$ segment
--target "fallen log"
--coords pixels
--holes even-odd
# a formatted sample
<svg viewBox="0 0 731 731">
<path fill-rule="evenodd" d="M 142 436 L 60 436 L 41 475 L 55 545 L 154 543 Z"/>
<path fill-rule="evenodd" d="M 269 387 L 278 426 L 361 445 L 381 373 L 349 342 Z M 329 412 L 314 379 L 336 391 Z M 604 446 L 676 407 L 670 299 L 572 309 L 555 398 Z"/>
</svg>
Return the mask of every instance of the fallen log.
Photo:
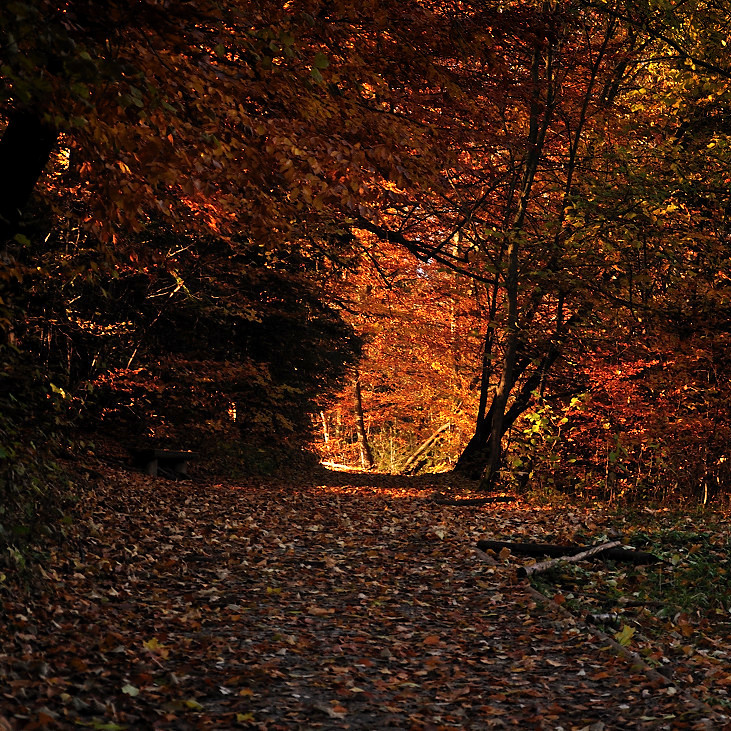
<svg viewBox="0 0 731 731">
<path fill-rule="evenodd" d="M 604 554 L 609 550 L 621 545 L 621 541 L 616 540 L 587 548 L 589 549 L 570 555 L 566 555 L 524 567 L 519 567 L 516 572 L 518 577 L 525 577 L 548 570 L 560 563 L 577 562 L 600 554 Z"/>
<path fill-rule="evenodd" d="M 477 542 L 477 547 L 484 552 L 491 550 L 498 552 L 507 547 L 514 554 L 536 557 L 547 556 L 554 558 L 559 558 L 565 556 L 571 556 L 591 548 L 574 544 L 564 545 L 532 543 L 517 543 L 498 541 L 482 540 Z M 615 547 L 601 552 L 598 556 L 592 557 L 636 564 L 650 564 L 663 561 L 653 554 L 628 548 Z"/>
</svg>

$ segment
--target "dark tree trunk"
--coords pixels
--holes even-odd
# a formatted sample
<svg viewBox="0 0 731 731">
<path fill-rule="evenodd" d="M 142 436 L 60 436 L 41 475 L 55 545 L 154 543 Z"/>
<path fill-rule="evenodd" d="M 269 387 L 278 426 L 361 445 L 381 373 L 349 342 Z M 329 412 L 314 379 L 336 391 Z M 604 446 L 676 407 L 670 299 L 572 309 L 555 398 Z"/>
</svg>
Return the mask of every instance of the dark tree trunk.
<svg viewBox="0 0 731 731">
<path fill-rule="evenodd" d="M 0 245 L 5 245 L 18 231 L 22 213 L 27 204 L 56 144 L 58 132 L 45 123 L 37 112 L 27 110 L 11 113 L 8 124 L 0 141 Z"/>
<path fill-rule="evenodd" d="M 485 552 L 491 550 L 499 553 L 504 547 L 517 555 L 523 555 L 535 557 L 548 556 L 555 558 L 575 555 L 585 551 L 591 547 L 572 544 L 566 545 L 531 543 L 520 543 L 486 540 L 482 540 L 477 542 L 477 548 Z M 648 564 L 660 562 L 660 558 L 652 554 L 630 548 L 617 547 L 608 549 L 599 554 L 592 557 L 596 559 L 607 559 L 638 564 Z"/>
<path fill-rule="evenodd" d="M 490 450 L 489 439 L 490 435 L 491 411 L 488 411 L 487 415 L 480 420 L 476 426 L 475 432 L 459 457 L 454 467 L 454 472 L 472 480 L 479 480 L 486 466 Z"/>
<path fill-rule="evenodd" d="M 461 454 L 454 468 L 455 472 L 471 479 L 479 480 L 485 470 L 493 453 L 492 441 L 493 437 L 493 421 L 492 417 L 495 406 L 495 400 L 490 409 L 477 427 L 475 433 Z M 500 430 L 500 440 L 515 422 L 530 406 L 533 392 L 540 386 L 542 380 L 558 358 L 560 352 L 558 344 L 551 344 L 535 371 L 528 376 L 515 396 L 511 405 L 504 414 Z M 511 392 L 517 379 L 521 377 L 530 364 L 530 359 L 523 357 L 518 360 L 513 369 L 513 383 L 509 385 Z"/>
<path fill-rule="evenodd" d="M 475 432 L 455 464 L 454 471 L 470 479 L 477 480 L 482 476 L 489 461 L 492 450 L 492 439 L 495 409 L 498 407 L 494 398 L 490 407 L 477 422 Z M 512 382 L 508 385 L 511 392 L 515 384 L 530 364 L 530 359 L 522 357 L 514 365 L 512 369 Z M 503 416 L 501 428 L 501 438 L 510 427 L 519 414 L 513 415 L 512 407 L 507 415 Z M 489 387 L 489 381 L 484 377 L 481 386 L 482 390 L 486 392 Z"/>
<path fill-rule="evenodd" d="M 482 420 L 478 417 L 475 434 L 455 466 L 455 472 L 465 472 L 474 479 L 481 477 L 480 487 L 487 492 L 494 487 L 503 459 L 502 438 L 519 414 L 511 419 L 506 410 L 511 393 L 521 374 L 528 367 L 528 362 L 519 358 L 522 340 L 519 324 L 519 283 L 521 237 L 537 171 L 541 160 L 547 132 L 552 119 L 555 96 L 553 61 L 553 45 L 536 43 L 531 72 L 534 90 L 530 105 L 530 125 L 528 135 L 528 152 L 523 164 L 516 208 L 510 225 L 507 229 L 504 269 L 502 275 L 507 302 L 505 345 L 500 379 L 496 387 L 489 411 Z M 484 409 L 483 399 L 489 386 L 483 358 L 483 377 L 480 410 Z M 544 84 L 545 99 L 541 95 L 541 73 L 545 73 Z M 492 333 L 488 332 L 488 343 L 492 340 Z"/>
</svg>

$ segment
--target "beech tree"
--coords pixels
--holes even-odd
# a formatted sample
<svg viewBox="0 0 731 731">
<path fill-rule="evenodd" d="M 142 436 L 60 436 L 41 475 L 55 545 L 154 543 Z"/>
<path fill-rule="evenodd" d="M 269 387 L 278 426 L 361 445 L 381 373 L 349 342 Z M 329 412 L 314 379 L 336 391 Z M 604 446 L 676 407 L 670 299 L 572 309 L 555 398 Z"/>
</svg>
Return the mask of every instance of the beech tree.
<svg viewBox="0 0 731 731">
<path fill-rule="evenodd" d="M 619 336 L 631 342 L 652 332 L 655 344 L 624 371 L 637 377 L 648 364 L 672 351 L 672 326 L 687 307 L 684 292 L 715 291 L 717 305 L 723 267 L 724 211 L 728 190 L 722 122 L 727 95 L 722 49 L 723 21 L 712 8 L 659 15 L 628 2 L 623 10 L 585 3 L 563 8 L 515 3 L 480 27 L 488 29 L 480 46 L 467 31 L 480 14 L 470 8 L 460 15 L 461 45 L 428 54 L 434 86 L 390 88 L 385 78 L 381 95 L 396 94 L 412 120 L 439 117 L 434 139 L 441 150 L 441 187 L 403 187 L 389 207 L 361 215 L 355 225 L 420 257 L 425 272 L 446 268 L 468 274 L 484 290 L 482 380 L 475 432 L 458 463 L 458 470 L 477 478 L 487 469 L 485 486 L 492 484 L 500 464 L 503 436 L 530 409 L 546 409 L 546 401 L 571 403 L 577 395 L 603 390 L 600 364 Z M 426 104 L 424 89 L 439 97 L 442 106 Z M 706 24 L 713 28 L 706 42 L 697 30 Z M 490 64 L 481 63 L 479 51 L 489 48 Z M 603 470 L 606 456 L 592 456 Z"/>
<path fill-rule="evenodd" d="M 78 355 L 108 314 L 84 318 L 84 328 L 70 326 L 63 299 L 73 292 L 74 316 L 103 310 L 85 288 L 87 275 L 118 293 L 115 275 L 131 287 L 121 295 L 135 301 L 138 274 L 147 293 L 171 292 L 165 313 L 144 300 L 133 327 L 187 321 L 174 311 L 184 299 L 222 306 L 212 320 L 245 337 L 250 347 L 259 323 L 290 309 L 292 334 L 299 314 L 311 319 L 304 339 L 315 344 L 332 328 L 335 345 L 322 364 L 311 358 L 310 381 L 292 366 L 287 388 L 315 382 L 318 366 L 337 382 L 355 350 L 343 317 L 370 335 L 348 286 L 368 287 L 365 273 L 380 277 L 397 247 L 411 256 L 412 294 L 429 296 L 428 319 L 440 322 L 434 387 L 409 391 L 410 400 L 439 400 L 437 424 L 420 415 L 412 447 L 450 420 L 450 445 L 464 435 L 466 417 L 443 414 L 444 404 L 473 411 L 472 432 L 455 467 L 493 487 L 503 465 L 505 436 L 531 408 L 542 409 L 547 395 L 569 403 L 588 383 L 571 380 L 581 350 L 605 344 L 617 322 L 634 330 L 673 310 L 692 322 L 691 294 L 701 287 L 707 304 L 722 272 L 728 141 L 723 128 L 729 89 L 722 6 L 673 7 L 665 3 L 544 2 L 525 0 L 495 4 L 400 2 L 184 2 L 163 10 L 152 0 L 106 3 L 104 15 L 86 1 L 15 0 L 0 10 L 1 97 L 0 172 L 4 173 L 0 234 L 5 242 L 3 323 L 9 341 L 26 325 L 25 341 L 37 355 L 43 343 L 70 341 Z M 75 365 L 78 384 L 105 377 L 91 346 Z M 258 375 L 272 372 L 276 348 L 289 346 L 261 334 Z M 114 368 L 144 355 L 125 334 Z M 369 384 L 386 387 L 362 368 L 363 404 L 368 420 Z M 454 338 L 453 318 L 462 317 L 470 336 Z M 229 276 L 241 279 L 244 296 L 237 302 Z M 372 268 L 345 275 L 365 259 Z M 33 189 L 39 194 L 34 208 L 26 206 Z M 428 340 L 414 330 L 422 354 Z M 228 354 L 243 355 L 234 341 Z"/>
</svg>

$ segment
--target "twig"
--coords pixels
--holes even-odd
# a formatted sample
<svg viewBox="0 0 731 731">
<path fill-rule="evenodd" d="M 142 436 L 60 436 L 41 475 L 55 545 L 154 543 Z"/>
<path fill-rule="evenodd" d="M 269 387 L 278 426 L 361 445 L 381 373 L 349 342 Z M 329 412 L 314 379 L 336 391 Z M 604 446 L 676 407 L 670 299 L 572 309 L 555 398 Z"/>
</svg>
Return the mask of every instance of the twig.
<svg viewBox="0 0 731 731">
<path fill-rule="evenodd" d="M 621 541 L 616 540 L 589 548 L 588 550 L 568 556 L 564 556 L 523 567 L 518 568 L 517 573 L 518 577 L 526 577 L 547 570 L 560 563 L 567 562 L 576 562 L 603 552 L 614 547 L 621 545 Z"/>
<path fill-rule="evenodd" d="M 478 548 L 473 548 L 474 551 L 477 558 L 491 566 L 498 566 L 500 565 L 498 561 L 488 554 L 482 551 Z"/>
</svg>

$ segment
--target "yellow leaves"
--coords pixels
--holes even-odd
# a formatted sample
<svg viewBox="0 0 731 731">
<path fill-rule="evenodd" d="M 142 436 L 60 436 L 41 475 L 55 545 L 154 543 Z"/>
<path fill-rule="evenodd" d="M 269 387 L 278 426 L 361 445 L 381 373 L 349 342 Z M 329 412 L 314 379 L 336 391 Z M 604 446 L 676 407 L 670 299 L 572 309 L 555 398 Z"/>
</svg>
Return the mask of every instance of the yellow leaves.
<svg viewBox="0 0 731 731">
<path fill-rule="evenodd" d="M 166 659 L 169 655 L 169 649 L 164 646 L 157 638 L 154 637 L 151 639 L 143 642 L 143 647 L 150 652 L 158 656 L 163 659 Z"/>
<path fill-rule="evenodd" d="M 623 625 L 621 630 L 615 633 L 614 638 L 621 646 L 626 647 L 630 644 L 632 639 L 636 632 L 635 628 L 628 625 Z"/>
</svg>

